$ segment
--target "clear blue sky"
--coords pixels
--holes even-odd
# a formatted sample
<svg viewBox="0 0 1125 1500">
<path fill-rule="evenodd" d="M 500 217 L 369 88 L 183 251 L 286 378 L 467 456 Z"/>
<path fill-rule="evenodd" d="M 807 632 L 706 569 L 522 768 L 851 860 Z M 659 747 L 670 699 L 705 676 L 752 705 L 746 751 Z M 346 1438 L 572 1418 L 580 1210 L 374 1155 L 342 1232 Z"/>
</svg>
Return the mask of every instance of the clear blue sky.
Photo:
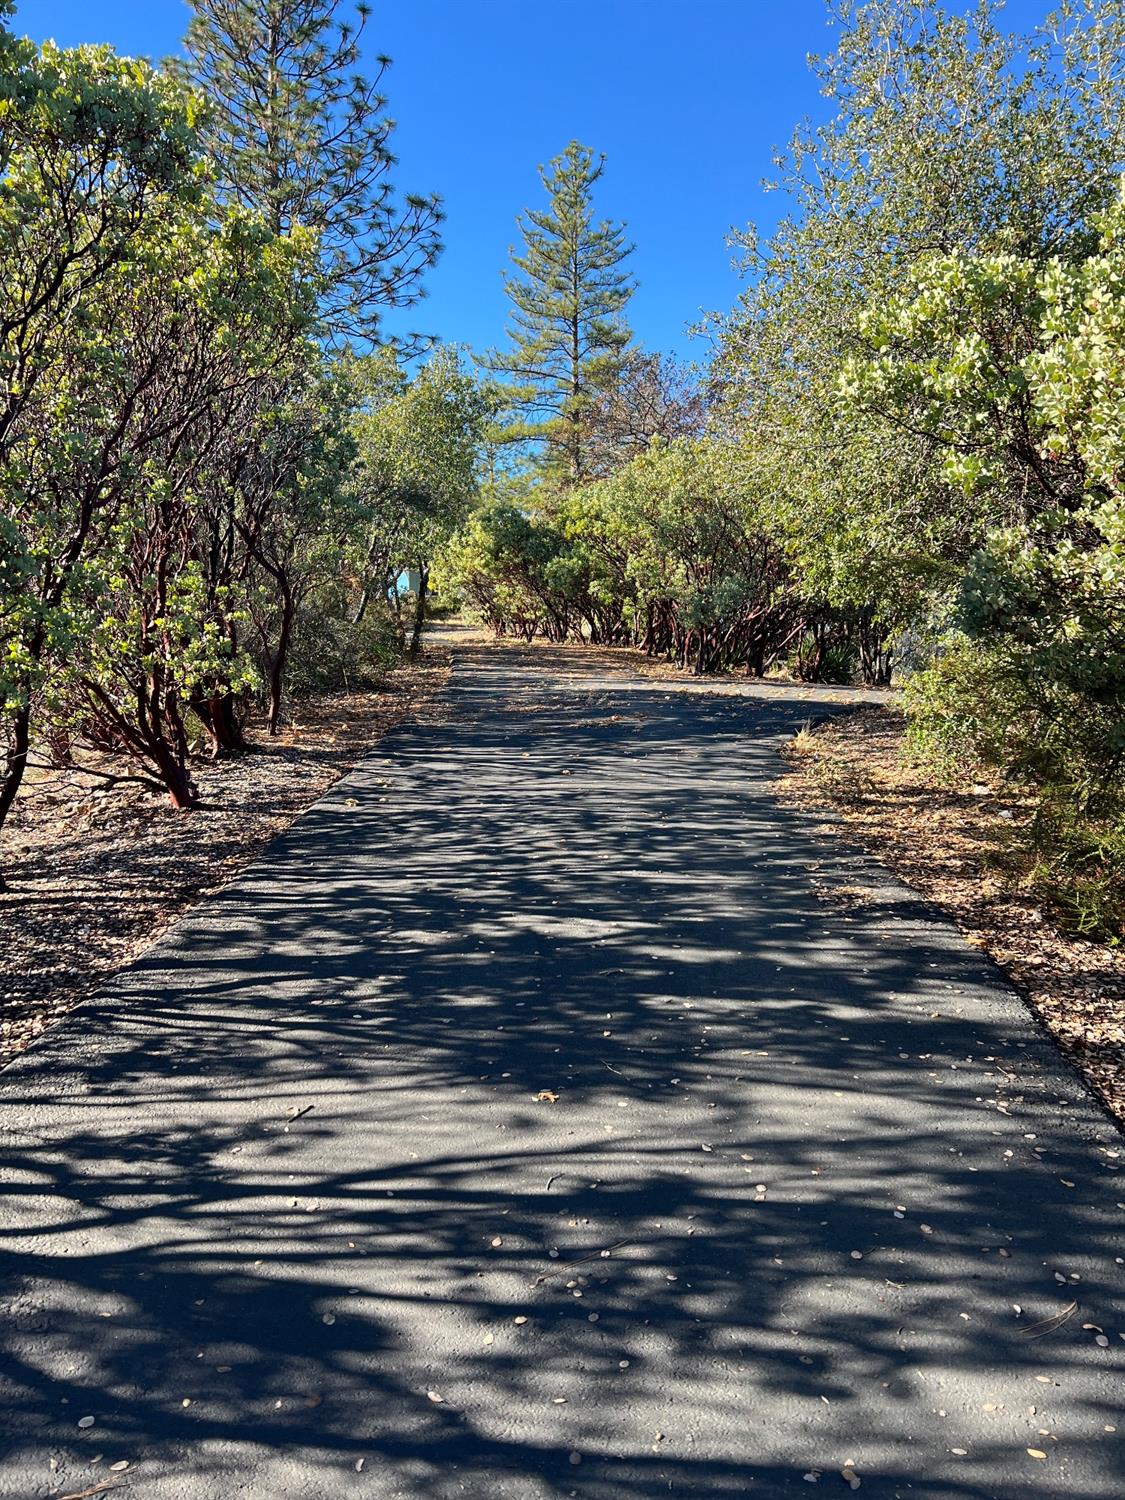
<svg viewBox="0 0 1125 1500">
<path fill-rule="evenodd" d="M 442 193 L 447 211 L 445 256 L 428 279 L 429 296 L 419 309 L 392 317 L 390 327 L 415 327 L 480 349 L 501 342 L 506 309 L 501 282 L 519 210 L 542 199 L 536 169 L 575 137 L 608 156 L 599 208 L 608 216 L 626 220 L 637 247 L 632 266 L 641 284 L 629 310 L 635 330 L 646 346 L 693 354 L 685 329 L 705 310 L 730 307 L 739 290 L 725 238 L 730 226 L 754 220 L 767 229 L 783 206 L 779 197 L 761 192 L 774 147 L 785 143 L 799 118 L 821 118 L 824 108 L 805 56 L 831 47 L 824 0 L 565 0 L 551 7 L 519 0 L 374 0 L 367 45 L 395 60 L 387 82 L 402 188 Z M 187 17 L 185 0 L 19 0 L 14 28 L 38 41 L 51 37 L 63 46 L 103 40 L 130 54 L 159 58 L 177 50 Z M 1044 14 L 1047 0 L 1013 0 L 1008 15 L 1022 26 Z"/>
</svg>

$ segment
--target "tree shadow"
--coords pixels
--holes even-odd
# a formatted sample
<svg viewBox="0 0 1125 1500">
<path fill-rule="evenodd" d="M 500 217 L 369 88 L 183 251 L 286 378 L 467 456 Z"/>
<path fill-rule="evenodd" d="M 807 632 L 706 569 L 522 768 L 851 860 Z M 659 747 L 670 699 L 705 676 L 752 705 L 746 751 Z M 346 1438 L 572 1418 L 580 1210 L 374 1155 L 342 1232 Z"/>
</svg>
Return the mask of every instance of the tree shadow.
<svg viewBox="0 0 1125 1500">
<path fill-rule="evenodd" d="M 807 1473 L 833 1484 L 850 1461 L 873 1496 L 1113 1498 L 1125 1478 L 1114 1428 L 1120 1390 L 1117 1137 L 988 963 L 903 888 L 769 795 L 777 743 L 808 717 L 808 698 L 717 698 L 607 671 L 568 651 L 533 676 L 526 653 L 462 649 L 448 725 L 401 727 L 223 894 L 5 1075 L 4 1319 L 0 1341 L 7 1452 L 0 1461 L 0 1495 L 65 1493 L 122 1474 L 145 1499 L 189 1494 L 580 1497 L 603 1500 L 808 1493 Z M 813 882 L 857 874 L 879 892 L 871 908 L 836 912 L 813 898 Z"/>
</svg>

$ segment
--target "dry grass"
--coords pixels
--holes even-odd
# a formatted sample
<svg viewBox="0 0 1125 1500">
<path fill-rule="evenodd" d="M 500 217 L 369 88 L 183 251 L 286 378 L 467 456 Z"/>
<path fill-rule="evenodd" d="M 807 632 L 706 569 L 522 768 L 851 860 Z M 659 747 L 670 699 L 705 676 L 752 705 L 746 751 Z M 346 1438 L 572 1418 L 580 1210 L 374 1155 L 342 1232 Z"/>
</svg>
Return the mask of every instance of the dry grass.
<svg viewBox="0 0 1125 1500">
<path fill-rule="evenodd" d="M 1125 951 L 1073 937 L 1060 927 L 1030 876 L 1033 860 L 1030 840 L 1031 800 L 984 783 L 946 785 L 904 755 L 904 718 L 892 708 L 870 708 L 797 735 L 789 747 L 790 774 L 779 784 L 783 797 L 808 808 L 833 810 L 867 849 L 957 922 L 969 941 L 987 951 L 1015 982 L 1032 1010 L 1118 1120 L 1125 1124 Z"/>
</svg>

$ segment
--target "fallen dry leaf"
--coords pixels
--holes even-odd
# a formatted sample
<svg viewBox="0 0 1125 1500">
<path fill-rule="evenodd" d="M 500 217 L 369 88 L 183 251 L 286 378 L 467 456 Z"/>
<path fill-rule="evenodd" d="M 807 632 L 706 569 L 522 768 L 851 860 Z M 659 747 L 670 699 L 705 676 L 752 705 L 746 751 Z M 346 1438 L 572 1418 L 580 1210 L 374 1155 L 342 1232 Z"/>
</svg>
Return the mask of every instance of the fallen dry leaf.
<svg viewBox="0 0 1125 1500">
<path fill-rule="evenodd" d="M 1073 1301 L 1063 1309 L 1019 1330 L 1021 1336 L 1028 1339 L 1036 1339 L 1058 1328 L 1071 1318 L 1078 1309 L 1078 1301 Z"/>
</svg>

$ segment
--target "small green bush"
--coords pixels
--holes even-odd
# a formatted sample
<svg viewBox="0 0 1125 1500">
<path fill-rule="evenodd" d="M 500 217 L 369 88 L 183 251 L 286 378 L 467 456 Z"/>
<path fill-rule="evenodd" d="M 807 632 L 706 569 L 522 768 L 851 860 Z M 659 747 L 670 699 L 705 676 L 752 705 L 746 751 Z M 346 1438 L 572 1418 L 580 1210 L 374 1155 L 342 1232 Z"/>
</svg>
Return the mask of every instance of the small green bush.
<svg viewBox="0 0 1125 1500">
<path fill-rule="evenodd" d="M 319 601 L 307 606 L 297 614 L 288 668 L 290 690 L 296 695 L 375 687 L 383 674 L 401 655 L 400 637 L 390 608 L 379 601 L 370 606 L 359 624 L 355 624 L 340 611 L 325 608 Z"/>
<path fill-rule="evenodd" d="M 1118 943 L 1125 937 L 1125 792 L 1107 772 L 1107 747 L 1112 747 L 1116 705 L 1100 705 L 1066 693 L 1056 679 L 1049 694 L 1040 682 L 1029 684 L 1002 646 L 989 648 L 958 637 L 925 670 L 913 674 L 905 689 L 910 750 L 949 780 L 997 770 L 1037 795 L 1039 805 L 1032 825 L 1027 874 L 1068 931 L 1089 940 Z"/>
<path fill-rule="evenodd" d="M 1036 856 L 1031 872 L 1033 880 L 1058 913 L 1065 928 L 1080 937 L 1119 945 L 1125 938 L 1125 818 L 1096 820 L 1078 815 L 1071 801 L 1044 796 L 1033 827 Z"/>
<path fill-rule="evenodd" d="M 1020 756 L 1018 743 L 1026 728 L 1025 706 L 1018 702 L 1011 685 L 1002 679 L 1002 664 L 997 655 L 959 635 L 944 643 L 928 666 L 911 674 L 904 687 L 904 704 L 908 717 L 907 744 L 918 759 L 946 777 L 974 774 L 986 768 L 1005 767 Z"/>
</svg>

